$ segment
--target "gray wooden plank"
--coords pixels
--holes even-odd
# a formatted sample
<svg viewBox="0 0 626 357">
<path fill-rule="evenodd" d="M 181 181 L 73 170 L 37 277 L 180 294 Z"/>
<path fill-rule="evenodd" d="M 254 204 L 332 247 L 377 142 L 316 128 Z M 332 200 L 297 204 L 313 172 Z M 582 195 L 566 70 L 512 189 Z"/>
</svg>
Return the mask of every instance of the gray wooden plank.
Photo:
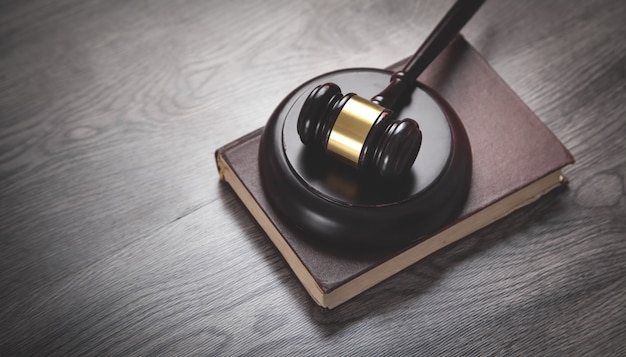
<svg viewBox="0 0 626 357">
<path fill-rule="evenodd" d="M 32 1 L 5 1 L 0 6 L 0 236 L 0 352 L 4 355 L 241 355 L 519 354 L 618 355 L 626 354 L 626 194 L 626 58 L 626 6 L 621 1 L 488 1 L 464 31 L 465 35 L 575 155 L 577 164 L 566 170 L 571 186 L 432 256 L 331 312 L 317 308 L 230 189 L 219 181 L 213 159 L 214 149 L 263 125 L 276 103 L 300 82 L 325 71 L 352 66 L 384 67 L 411 53 L 453 1 L 183 1 Z"/>
</svg>

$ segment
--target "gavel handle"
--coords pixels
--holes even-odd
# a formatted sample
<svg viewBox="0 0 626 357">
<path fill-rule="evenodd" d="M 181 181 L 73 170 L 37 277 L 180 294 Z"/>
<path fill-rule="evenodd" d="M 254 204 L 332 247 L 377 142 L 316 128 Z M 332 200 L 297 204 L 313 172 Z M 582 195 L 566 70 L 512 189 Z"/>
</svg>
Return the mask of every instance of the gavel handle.
<svg viewBox="0 0 626 357">
<path fill-rule="evenodd" d="M 403 106 L 405 103 L 400 99 L 411 93 L 415 88 L 417 78 L 437 56 L 455 37 L 485 1 L 486 0 L 458 0 L 446 14 L 411 58 L 402 70 L 397 72 L 392 75 L 389 85 L 382 91 L 371 99 L 372 101 L 389 109 L 400 110 L 396 106 Z"/>
</svg>

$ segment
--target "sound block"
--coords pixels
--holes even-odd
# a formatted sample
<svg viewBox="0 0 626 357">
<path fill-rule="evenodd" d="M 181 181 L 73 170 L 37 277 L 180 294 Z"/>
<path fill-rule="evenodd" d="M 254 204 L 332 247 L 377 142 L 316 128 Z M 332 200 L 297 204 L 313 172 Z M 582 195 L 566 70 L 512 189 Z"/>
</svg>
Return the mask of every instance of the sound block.
<svg viewBox="0 0 626 357">
<path fill-rule="evenodd" d="M 331 72 L 315 78 L 298 87 L 282 101 L 271 116 L 262 135 L 259 150 L 259 166 L 262 187 L 272 205 L 286 222 L 301 231 L 303 237 L 336 247 L 359 249 L 394 247 L 416 240 L 441 228 L 457 216 L 464 204 L 469 190 L 472 166 L 470 145 L 464 127 L 452 108 L 434 91 L 421 84 L 414 91 L 408 104 L 398 113 L 400 118 L 408 117 L 418 121 L 423 134 L 422 146 L 414 164 L 407 174 L 391 180 L 357 170 L 340 162 L 326 154 L 302 145 L 297 132 L 297 120 L 304 101 L 314 87 L 329 82 L 337 83 L 344 93 L 353 92 L 370 99 L 388 85 L 392 72 L 376 69 L 356 68 Z"/>
</svg>

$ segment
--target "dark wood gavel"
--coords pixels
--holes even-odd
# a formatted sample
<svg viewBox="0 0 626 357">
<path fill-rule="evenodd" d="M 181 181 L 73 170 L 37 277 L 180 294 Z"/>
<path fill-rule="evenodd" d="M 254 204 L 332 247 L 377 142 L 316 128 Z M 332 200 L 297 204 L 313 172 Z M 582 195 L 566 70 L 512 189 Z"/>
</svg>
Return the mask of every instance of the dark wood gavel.
<svg viewBox="0 0 626 357">
<path fill-rule="evenodd" d="M 298 118 L 297 130 L 303 144 L 324 150 L 346 163 L 356 168 L 374 172 L 383 177 L 396 177 L 408 172 L 417 157 L 422 141 L 422 133 L 417 122 L 410 118 L 398 119 L 397 113 L 410 101 L 411 94 L 417 85 L 417 78 L 436 57 L 452 40 L 480 7 L 485 0 L 458 0 L 438 24 L 401 71 L 396 72 L 391 76 L 390 83 L 384 90 L 369 100 L 352 93 L 344 95 L 336 84 L 328 83 L 315 87 L 311 92 L 304 103 Z"/>
</svg>

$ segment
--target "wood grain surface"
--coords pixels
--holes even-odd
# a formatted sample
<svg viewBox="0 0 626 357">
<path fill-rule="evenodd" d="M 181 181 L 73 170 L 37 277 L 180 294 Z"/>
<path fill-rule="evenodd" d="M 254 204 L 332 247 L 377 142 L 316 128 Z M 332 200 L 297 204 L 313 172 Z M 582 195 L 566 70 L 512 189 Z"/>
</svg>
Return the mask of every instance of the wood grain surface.
<svg viewBox="0 0 626 357">
<path fill-rule="evenodd" d="M 317 307 L 227 185 L 220 182 L 212 155 L 215 149 L 263 125 L 277 103 L 299 83 L 328 70 L 357 66 L 386 67 L 413 52 L 453 1 L 366 0 L 338 1 L 271 0 L 263 1 L 192 1 L 7 0 L 0 3 L 0 355 L 533 355 L 626 355 L 626 4 L 620 0 L 488 1 L 464 30 L 466 37 L 575 155 L 577 163 L 566 170 L 570 186 L 432 256 L 333 311 Z"/>
</svg>

